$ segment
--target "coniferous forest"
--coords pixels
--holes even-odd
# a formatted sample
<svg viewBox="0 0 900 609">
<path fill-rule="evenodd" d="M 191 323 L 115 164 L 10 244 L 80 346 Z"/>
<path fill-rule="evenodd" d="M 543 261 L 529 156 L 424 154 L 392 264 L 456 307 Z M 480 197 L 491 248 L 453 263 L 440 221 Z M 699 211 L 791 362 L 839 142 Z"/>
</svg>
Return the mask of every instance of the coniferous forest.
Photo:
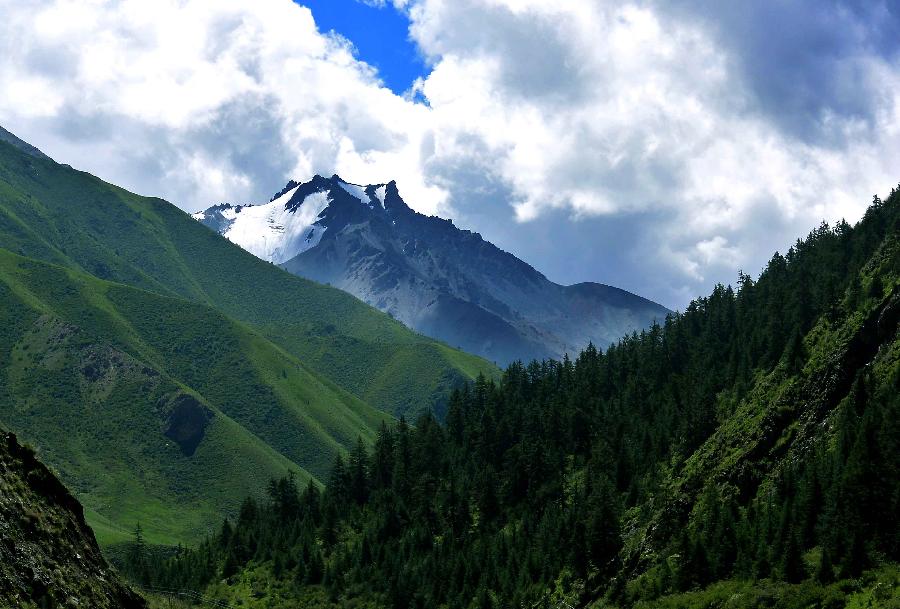
<svg viewBox="0 0 900 609">
<path fill-rule="evenodd" d="M 822 225 L 783 254 L 775 254 L 757 279 L 741 273 L 735 286 L 720 286 L 676 315 L 603 351 L 590 347 L 573 360 L 514 363 L 497 379 L 482 378 L 452 394 L 444 422 L 429 416 L 382 426 L 372 446 L 362 442 L 334 463 L 327 486 L 299 485 L 291 473 L 270 483 L 266 497 L 247 497 L 238 513 L 198 547 L 160 554 L 134 544 L 123 565 L 145 587 L 194 590 L 244 606 L 447 607 L 631 607 L 801 607 L 892 606 L 900 557 L 900 343 L 896 332 L 900 309 L 900 190 L 882 202 L 877 196 L 859 224 Z"/>
</svg>

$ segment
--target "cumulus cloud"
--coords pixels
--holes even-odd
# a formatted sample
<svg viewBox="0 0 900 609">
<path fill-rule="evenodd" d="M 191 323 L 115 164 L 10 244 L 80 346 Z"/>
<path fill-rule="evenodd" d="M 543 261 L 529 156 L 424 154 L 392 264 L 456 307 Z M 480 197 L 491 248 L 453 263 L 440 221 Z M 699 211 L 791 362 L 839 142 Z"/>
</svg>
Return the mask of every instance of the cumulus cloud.
<svg viewBox="0 0 900 609">
<path fill-rule="evenodd" d="M 247 3 L 234 0 L 0 1 L 5 20 L 0 26 L 0 122 L 57 158 L 144 193 L 161 195 L 191 211 L 217 201 L 260 200 L 287 178 L 334 172 L 363 183 L 397 178 L 407 201 L 422 212 L 452 215 L 561 281 L 598 280 L 618 284 L 677 307 L 742 269 L 753 273 L 772 252 L 824 219 L 857 218 L 873 192 L 895 185 L 900 146 L 900 47 L 894 34 L 900 20 L 889 2 L 817 1 L 743 3 L 636 1 L 631 3 L 571 0 L 392 0 L 410 18 L 410 35 L 430 67 L 405 96 L 393 94 L 340 36 L 318 32 L 311 12 L 287 0 Z M 386 0 L 361 0 L 381 7 Z"/>
<path fill-rule="evenodd" d="M 52 155 L 145 193 L 157 193 L 190 210 L 219 200 L 244 201 L 278 189 L 288 176 L 338 172 L 368 181 L 396 174 L 403 176 L 405 189 L 427 210 L 436 211 L 446 195 L 423 181 L 421 143 L 427 132 L 428 108 L 413 104 L 384 88 L 372 68 L 355 58 L 350 42 L 318 31 L 310 11 L 287 0 L 248 3 L 235 0 L 158 1 L 66 0 L 21 2 L 4 0 L 0 68 L 0 115 L 8 128 L 43 146 Z"/>
<path fill-rule="evenodd" d="M 574 2 L 570 8 L 541 2 L 493 6 L 490 15 L 481 14 L 471 2 L 424 2 L 413 9 L 414 35 L 428 54 L 440 58 L 422 88 L 435 111 L 437 127 L 446 129 L 450 143 L 457 134 L 476 134 L 489 146 L 488 156 L 499 159 L 499 170 L 515 187 L 517 216 L 522 220 L 534 219 L 545 207 L 570 207 L 578 214 L 608 213 L 651 206 L 678 178 L 672 157 L 691 153 L 698 140 L 715 127 L 700 100 L 726 78 L 721 61 L 699 33 L 688 30 L 665 31 L 651 11 L 629 6 L 621 9 Z M 700 74 L 687 73 L 682 62 L 687 54 L 704 64 Z M 491 27 L 477 27 L 482 20 L 492 22 Z M 642 196 L 634 196 L 633 188 L 639 188 Z M 467 117 L 462 125 L 456 116 Z"/>
<path fill-rule="evenodd" d="M 634 230 L 655 232 L 659 246 L 652 262 L 667 268 L 684 289 L 721 277 L 721 266 L 756 265 L 800 231 L 823 218 L 858 217 L 874 189 L 887 189 L 896 179 L 898 97 L 892 85 L 900 73 L 895 63 L 865 46 L 865 23 L 857 14 L 826 7 L 824 14 L 811 4 L 805 7 L 808 27 L 792 13 L 781 34 L 772 34 L 772 12 L 757 8 L 752 15 L 728 15 L 710 20 L 717 12 L 698 2 L 693 13 L 684 2 L 678 11 L 652 3 L 544 2 L 537 0 L 419 0 L 409 8 L 414 38 L 436 65 L 421 86 L 434 111 L 434 122 L 447 155 L 479 156 L 511 187 L 516 218 L 530 222 L 554 208 L 566 208 L 576 217 L 625 214 L 654 210 L 657 216 Z M 760 217 L 776 219 L 767 240 L 747 243 L 746 236 Z M 803 43 L 817 36 L 826 40 L 810 51 Z M 738 17 L 749 34 L 734 40 Z M 798 54 L 797 62 L 779 69 L 777 60 L 792 62 Z M 770 36 L 764 41 L 759 31 L 764 24 Z M 852 34 L 840 29 L 850 22 Z M 787 80 L 796 88 L 783 90 Z M 768 73 L 776 83 L 769 89 Z"/>
</svg>

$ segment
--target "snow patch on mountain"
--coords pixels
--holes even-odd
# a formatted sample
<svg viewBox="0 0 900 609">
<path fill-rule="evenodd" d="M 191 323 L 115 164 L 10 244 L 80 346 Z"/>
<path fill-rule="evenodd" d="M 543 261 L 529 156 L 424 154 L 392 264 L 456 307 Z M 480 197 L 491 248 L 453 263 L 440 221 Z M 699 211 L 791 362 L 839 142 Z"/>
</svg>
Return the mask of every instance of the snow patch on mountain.
<svg viewBox="0 0 900 609">
<path fill-rule="evenodd" d="M 375 192 L 375 197 L 379 202 L 382 208 L 385 208 L 386 185 L 380 185 L 375 189 L 374 194 Z"/>
<path fill-rule="evenodd" d="M 337 181 L 341 188 L 357 199 L 361 202 L 370 206 L 371 208 L 370 198 L 366 192 L 364 187 L 358 185 L 345 182 L 341 180 Z"/>
<path fill-rule="evenodd" d="M 270 203 L 229 208 L 222 211 L 222 216 L 231 222 L 223 236 L 260 258 L 278 264 L 282 263 L 302 252 L 316 246 L 320 241 L 325 228 L 315 225 L 323 211 L 329 206 L 328 192 L 316 192 L 309 195 L 296 208 L 288 209 L 286 205 L 297 190 L 299 186 L 284 193 Z"/>
</svg>

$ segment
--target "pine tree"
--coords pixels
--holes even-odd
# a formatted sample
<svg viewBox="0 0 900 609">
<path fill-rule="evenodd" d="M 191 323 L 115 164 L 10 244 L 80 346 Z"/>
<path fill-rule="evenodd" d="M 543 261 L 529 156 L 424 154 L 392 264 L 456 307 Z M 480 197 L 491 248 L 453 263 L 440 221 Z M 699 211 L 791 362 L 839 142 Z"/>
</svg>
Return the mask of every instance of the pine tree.
<svg viewBox="0 0 900 609">
<path fill-rule="evenodd" d="M 822 547 L 820 559 L 816 573 L 816 579 L 819 583 L 827 585 L 834 580 L 834 568 L 831 559 L 831 553 L 827 547 Z"/>
<path fill-rule="evenodd" d="M 371 484 L 373 489 L 388 489 L 392 487 L 392 478 L 394 467 L 394 442 L 393 433 L 388 429 L 387 424 L 383 421 L 380 427 L 376 440 L 372 456 L 371 473 Z"/>
<path fill-rule="evenodd" d="M 338 453 L 331 471 L 327 488 L 327 493 L 332 505 L 343 506 L 351 496 L 351 486 L 350 475 L 346 467 L 342 455 Z"/>
<path fill-rule="evenodd" d="M 781 572 L 784 579 L 791 583 L 798 583 L 804 580 L 807 576 L 800 547 L 796 535 L 792 533 L 789 536 L 781 563 Z"/>
<path fill-rule="evenodd" d="M 589 561 L 603 574 L 609 574 L 614 569 L 614 561 L 622 545 L 620 527 L 614 489 L 611 483 L 604 476 L 594 481 L 587 502 L 587 520 L 584 526 L 584 537 L 587 548 L 586 554 Z"/>
<path fill-rule="evenodd" d="M 369 493 L 368 462 L 368 455 L 364 444 L 361 437 L 358 436 L 356 445 L 350 456 L 348 473 L 349 477 L 349 491 L 350 497 L 357 505 L 361 505 L 366 502 Z"/>
<path fill-rule="evenodd" d="M 218 538 L 218 546 L 222 549 L 227 548 L 231 540 L 233 533 L 233 528 L 227 517 L 223 521 Z"/>
<path fill-rule="evenodd" d="M 805 356 L 805 351 L 801 332 L 799 327 L 794 329 L 792 336 L 784 352 L 783 359 L 786 368 L 789 373 L 795 374 L 799 372 L 802 366 Z"/>
<path fill-rule="evenodd" d="M 868 297 L 876 299 L 881 299 L 884 295 L 884 286 L 880 274 L 876 274 L 872 279 L 869 285 L 868 292 Z"/>
<path fill-rule="evenodd" d="M 149 558 L 142 527 L 138 521 L 135 527 L 127 559 L 127 569 L 133 578 L 143 585 L 150 585 Z"/>
</svg>

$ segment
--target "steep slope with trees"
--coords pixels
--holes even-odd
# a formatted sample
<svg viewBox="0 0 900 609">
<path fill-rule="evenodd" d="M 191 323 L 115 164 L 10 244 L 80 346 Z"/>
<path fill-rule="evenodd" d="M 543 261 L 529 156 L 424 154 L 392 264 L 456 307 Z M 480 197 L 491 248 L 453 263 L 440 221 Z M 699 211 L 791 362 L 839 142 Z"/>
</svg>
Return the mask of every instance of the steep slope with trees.
<svg viewBox="0 0 900 609">
<path fill-rule="evenodd" d="M 222 598 L 287 606 L 301 598 L 311 606 L 475 607 L 554 606 L 561 600 L 574 606 L 621 607 L 897 606 L 900 602 L 900 525 L 892 515 L 900 512 L 900 190 L 884 201 L 877 198 L 858 225 L 821 226 L 783 255 L 776 254 L 756 281 L 742 274 L 736 289 L 720 286 L 659 326 L 626 338 L 603 353 L 589 346 L 575 361 L 512 364 L 498 383 L 482 379 L 451 398 L 445 426 L 426 416 L 414 425 L 381 429 L 371 453 L 360 443 L 348 461 L 337 460 L 324 495 L 312 485 L 300 494 L 290 478 L 272 482 L 268 502 L 246 501 L 237 520 L 198 548 L 154 567 L 150 572 L 157 580 L 207 589 Z"/>
</svg>

